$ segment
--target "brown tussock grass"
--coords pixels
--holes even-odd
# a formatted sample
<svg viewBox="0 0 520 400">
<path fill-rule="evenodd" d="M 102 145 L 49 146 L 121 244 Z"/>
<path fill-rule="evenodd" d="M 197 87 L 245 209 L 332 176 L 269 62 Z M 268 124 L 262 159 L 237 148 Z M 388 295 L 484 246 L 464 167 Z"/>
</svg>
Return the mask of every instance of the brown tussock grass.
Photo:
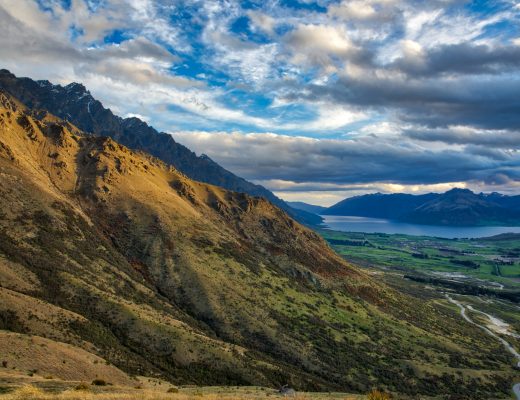
<svg viewBox="0 0 520 400">
<path fill-rule="evenodd" d="M 240 395 L 212 394 L 206 394 L 202 393 L 198 394 L 170 393 L 148 390 L 141 390 L 131 393 L 118 392 L 106 393 L 96 393 L 89 390 L 69 390 L 59 393 L 50 393 L 34 386 L 28 385 L 20 388 L 9 394 L 0 395 L 0 400 L 192 400 L 196 399 L 213 400 L 254 400 L 276 398 L 286 398 L 282 396 L 261 394 L 251 395 L 246 394 Z M 287 398 L 294 400 L 311 400 L 314 398 L 309 395 L 297 395 Z M 342 400 L 354 400 L 354 397 L 346 397 Z"/>
</svg>

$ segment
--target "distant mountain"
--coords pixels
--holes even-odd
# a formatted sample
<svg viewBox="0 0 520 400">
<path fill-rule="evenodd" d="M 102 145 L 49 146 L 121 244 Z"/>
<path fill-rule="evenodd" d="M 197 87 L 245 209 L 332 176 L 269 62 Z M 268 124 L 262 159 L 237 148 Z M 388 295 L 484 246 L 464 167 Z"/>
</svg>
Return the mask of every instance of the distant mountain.
<svg viewBox="0 0 520 400">
<path fill-rule="evenodd" d="M 298 221 L 310 225 L 321 224 L 322 218 L 317 215 L 302 210 L 294 209 L 263 186 L 257 185 L 235 175 L 218 164 L 205 155 L 198 156 L 186 147 L 178 143 L 168 133 L 161 133 L 138 118 L 122 118 L 113 114 L 110 110 L 105 108 L 98 100 L 94 99 L 86 87 L 79 83 L 72 83 L 65 86 L 55 85 L 46 80 L 35 81 L 29 78 L 19 78 L 3 68 L 0 72 L 0 87 L 32 109 L 42 109 L 72 123 L 83 131 L 98 136 L 107 136 L 132 149 L 144 151 L 175 167 L 192 179 L 222 187 L 231 190 L 265 198 L 275 205 L 281 208 Z"/>
<path fill-rule="evenodd" d="M 465 226 L 507 224 L 516 224 L 520 223 L 520 213 L 504 207 L 489 199 L 487 195 L 478 195 L 467 189 L 453 189 L 421 205 L 413 210 L 403 217 L 404 220 L 415 223 Z"/>
<path fill-rule="evenodd" d="M 431 200 L 437 196 L 436 194 L 428 194 L 417 196 L 406 194 L 385 194 L 377 193 L 372 194 L 357 196 L 345 199 L 323 211 L 321 215 L 344 215 L 391 219 L 400 219 L 401 217 L 422 204 Z"/>
<path fill-rule="evenodd" d="M 319 215 L 320 214 L 328 208 L 316 205 L 309 204 L 304 202 L 286 202 L 288 205 L 295 209 L 300 210 Z"/>
<path fill-rule="evenodd" d="M 511 225 L 520 225 L 520 196 L 507 196 L 496 193 L 486 194 L 476 194 L 469 190 L 456 188 L 442 194 L 431 193 L 422 195 L 400 194 L 390 194 L 386 195 L 381 193 L 359 196 L 346 199 L 334 205 L 322 212 L 322 215 L 345 215 L 384 218 L 420 224 L 462 226 Z"/>
<path fill-rule="evenodd" d="M 504 233 L 500 234 L 488 237 L 480 238 L 479 239 L 487 241 L 505 241 L 516 240 L 520 241 L 520 233 Z"/>
</svg>

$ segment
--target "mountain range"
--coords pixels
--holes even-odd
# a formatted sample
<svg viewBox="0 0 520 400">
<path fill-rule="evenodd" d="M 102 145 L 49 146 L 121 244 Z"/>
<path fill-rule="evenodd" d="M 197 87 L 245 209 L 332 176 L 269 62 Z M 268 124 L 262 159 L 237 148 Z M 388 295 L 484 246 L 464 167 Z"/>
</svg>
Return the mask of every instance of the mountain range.
<svg viewBox="0 0 520 400">
<path fill-rule="evenodd" d="M 419 224 L 462 226 L 497 225 L 513 226 L 520 225 L 520 196 L 508 196 L 497 193 L 486 194 L 482 193 L 477 194 L 467 189 L 460 189 L 456 188 L 441 194 L 431 193 L 421 195 L 401 194 L 385 194 L 377 193 L 348 198 L 320 212 L 323 215 L 334 215 L 357 216 L 388 219 Z"/>
<path fill-rule="evenodd" d="M 40 105 L 29 106 L 6 91 L 0 89 L 0 343 L 4 368 L 72 380 L 103 378 L 111 383 L 131 383 L 136 375 L 161 378 L 177 384 L 292 386 L 301 390 L 365 392 L 376 386 L 413 398 L 421 395 L 440 396 L 463 393 L 471 398 L 507 398 L 513 370 L 501 344 L 481 333 L 478 327 L 462 324 L 454 310 L 427 296 L 401 293 L 339 257 L 320 237 L 266 199 L 195 181 L 173 166 L 145 152 L 133 150 L 113 139 L 119 134 L 139 140 L 140 123 L 134 132 L 121 133 L 100 136 L 85 132 L 67 120 L 59 118 Z M 107 134 L 109 127 L 92 120 Z"/>
<path fill-rule="evenodd" d="M 477 194 L 465 189 L 455 189 L 442 194 L 431 193 L 422 195 L 398 194 L 372 194 L 348 198 L 328 208 L 311 205 L 301 202 L 285 202 L 263 186 L 252 183 L 230 172 L 204 154 L 199 156 L 181 144 L 176 142 L 170 134 L 159 132 L 140 119 L 134 117 L 122 118 L 114 114 L 99 101 L 80 83 L 72 83 L 66 86 L 56 85 L 46 80 L 35 81 L 29 78 L 19 78 L 3 68 L 0 72 L 0 88 L 19 100 L 30 108 L 46 110 L 54 115 L 73 124 L 87 134 L 110 137 L 129 148 L 146 152 L 173 166 L 193 180 L 211 184 L 230 190 L 264 198 L 285 211 L 299 222 L 309 226 L 319 225 L 323 219 L 318 215 L 345 215 L 384 218 L 413 223 L 424 224 L 463 226 L 486 225 L 520 225 L 520 196 L 505 196 L 497 193 L 487 194 Z"/>
<path fill-rule="evenodd" d="M 132 149 L 146 152 L 173 166 L 192 179 L 222 187 L 234 191 L 263 197 L 284 210 L 295 219 L 307 225 L 317 225 L 323 220 L 318 215 L 291 207 L 263 186 L 254 184 L 230 172 L 205 155 L 199 156 L 181 144 L 176 142 L 170 134 L 159 132 L 140 119 L 134 117 L 124 118 L 115 115 L 92 96 L 85 86 L 79 83 L 72 83 L 65 86 L 55 85 L 47 80 L 36 81 L 29 78 L 19 78 L 3 68 L 0 72 L 0 88 L 18 99 L 31 108 L 44 109 L 57 116 L 72 123 L 84 132 L 100 136 L 107 136 Z"/>
</svg>

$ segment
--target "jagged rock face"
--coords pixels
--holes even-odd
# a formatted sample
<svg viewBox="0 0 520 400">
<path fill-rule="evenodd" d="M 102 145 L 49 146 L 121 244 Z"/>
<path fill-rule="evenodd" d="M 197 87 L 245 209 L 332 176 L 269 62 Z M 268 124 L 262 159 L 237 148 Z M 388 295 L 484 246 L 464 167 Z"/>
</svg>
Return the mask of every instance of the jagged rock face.
<svg viewBox="0 0 520 400">
<path fill-rule="evenodd" d="M 0 87 L 11 94 L 32 109 L 44 109 L 61 118 L 71 122 L 85 132 L 113 138 L 120 143 L 132 149 L 142 150 L 174 166 L 189 177 L 195 180 L 220 186 L 226 189 L 266 198 L 274 204 L 282 208 L 301 222 L 308 224 L 318 224 L 323 220 L 314 214 L 292 208 L 265 188 L 247 181 L 226 170 L 205 155 L 199 157 L 194 153 L 184 146 L 174 141 L 170 134 L 160 133 L 141 120 L 133 117 L 124 119 L 114 115 L 109 109 L 105 109 L 101 103 L 93 98 L 90 93 L 82 84 L 72 83 L 66 86 L 54 85 L 47 81 L 36 81 L 26 78 L 18 78 L 6 70 L 0 70 Z"/>
</svg>

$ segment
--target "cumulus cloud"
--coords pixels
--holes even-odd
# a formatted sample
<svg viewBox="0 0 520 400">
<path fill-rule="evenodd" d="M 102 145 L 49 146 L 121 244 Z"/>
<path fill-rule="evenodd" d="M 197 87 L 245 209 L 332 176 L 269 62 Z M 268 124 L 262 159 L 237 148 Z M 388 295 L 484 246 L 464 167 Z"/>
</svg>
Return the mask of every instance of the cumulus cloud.
<svg viewBox="0 0 520 400">
<path fill-rule="evenodd" d="M 274 34 L 274 30 L 277 24 L 276 19 L 272 17 L 267 14 L 260 12 L 256 10 L 251 10 L 247 12 L 247 14 L 251 21 L 254 29 L 258 29 L 268 34 L 272 35 Z"/>
<path fill-rule="evenodd" d="M 343 1 L 338 4 L 332 4 L 328 10 L 329 15 L 339 18 L 347 22 L 354 22 L 363 21 L 361 22 L 374 21 L 379 23 L 390 21 L 394 19 L 398 13 L 397 7 L 399 2 L 392 0 L 356 0 L 352 1 Z"/>
<path fill-rule="evenodd" d="M 325 73 L 333 73 L 349 59 L 359 59 L 366 54 L 350 40 L 348 31 L 341 26 L 319 25 L 309 25 L 301 24 L 284 37 L 285 43 L 291 54 L 291 62 L 298 65 L 314 65 L 322 68 Z"/>
</svg>

